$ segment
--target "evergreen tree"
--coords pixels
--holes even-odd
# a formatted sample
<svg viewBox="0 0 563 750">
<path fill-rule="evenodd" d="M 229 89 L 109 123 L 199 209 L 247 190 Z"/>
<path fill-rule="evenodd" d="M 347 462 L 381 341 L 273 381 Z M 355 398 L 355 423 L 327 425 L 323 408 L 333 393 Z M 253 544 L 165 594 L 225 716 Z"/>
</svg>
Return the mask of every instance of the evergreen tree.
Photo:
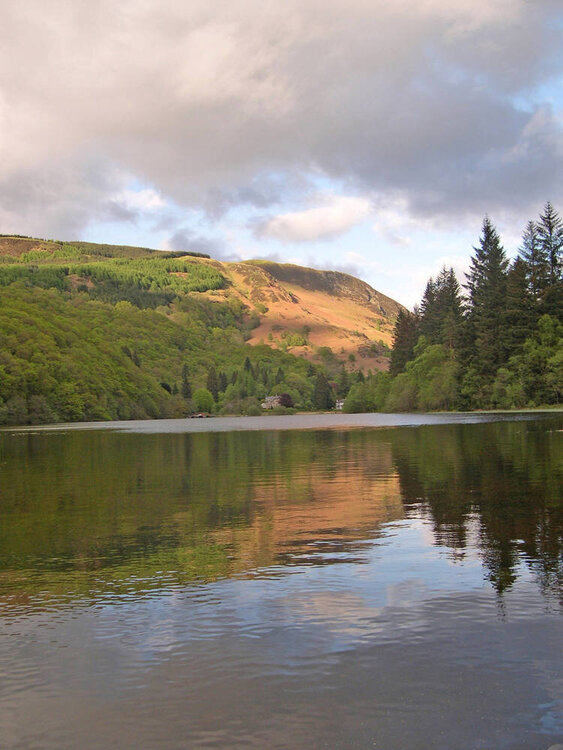
<svg viewBox="0 0 563 750">
<path fill-rule="evenodd" d="M 498 234 L 489 217 L 484 218 L 479 246 L 474 248 L 475 254 L 472 259 L 466 285 L 469 295 L 469 304 L 468 315 L 470 351 L 469 356 L 473 368 L 486 382 L 493 378 L 499 366 L 503 364 L 506 358 L 506 347 L 504 341 L 503 323 L 505 307 L 506 282 L 508 262 Z"/>
<path fill-rule="evenodd" d="M 192 388 L 190 382 L 188 378 L 188 368 L 186 364 L 184 364 L 182 369 L 182 373 L 181 394 L 183 398 L 188 399 L 192 399 Z"/>
<path fill-rule="evenodd" d="M 226 389 L 228 385 L 228 381 L 225 372 L 221 371 L 218 376 L 219 392 L 224 392 Z"/>
<path fill-rule="evenodd" d="M 247 355 L 244 361 L 243 368 L 243 369 L 245 373 L 251 373 L 254 379 L 255 375 L 253 367 L 251 362 L 248 356 Z"/>
<path fill-rule="evenodd" d="M 337 380 L 336 387 L 336 394 L 339 399 L 344 399 L 349 391 L 350 386 L 348 373 L 344 367 L 342 367 Z"/>
<path fill-rule="evenodd" d="M 438 286 L 431 277 L 427 282 L 420 306 L 420 314 L 419 329 L 420 335 L 424 335 L 429 341 L 435 342 L 439 337 L 439 326 L 437 298 L 438 294 Z"/>
<path fill-rule="evenodd" d="M 554 284 L 561 280 L 562 264 L 563 232 L 563 222 L 549 201 L 546 204 L 537 224 L 537 230 L 542 252 L 546 258 L 549 265 L 549 274 L 550 284 Z"/>
<path fill-rule="evenodd" d="M 313 396 L 313 404 L 315 409 L 320 410 L 326 410 L 334 408 L 335 404 L 334 396 L 329 382 L 323 372 L 319 372 L 316 378 Z"/>
<path fill-rule="evenodd" d="M 537 319 L 535 311 L 534 298 L 529 283 L 529 266 L 521 257 L 517 257 L 511 266 L 507 278 L 504 319 L 503 323 L 503 333 L 507 358 L 512 356 L 519 352 L 525 340 L 534 332 Z"/>
<path fill-rule="evenodd" d="M 405 370 L 406 363 L 414 357 L 413 351 L 419 336 L 419 319 L 417 314 L 401 309 L 398 314 L 393 333 L 393 347 L 391 352 L 390 365 L 390 374 L 395 375 Z"/>
<path fill-rule="evenodd" d="M 219 390 L 219 382 L 217 374 L 214 366 L 211 366 L 208 372 L 207 381 L 206 385 L 207 389 L 212 395 L 215 402 L 217 401 Z"/>
<path fill-rule="evenodd" d="M 538 228 L 536 223 L 530 220 L 524 230 L 522 238 L 522 244 L 519 250 L 520 256 L 526 265 L 526 272 L 527 284 L 529 292 L 538 309 L 545 290 L 549 283 L 549 261 L 543 244 L 540 240 Z"/>
<path fill-rule="evenodd" d="M 440 310 L 439 314 L 440 324 L 440 341 L 438 341 L 448 348 L 451 352 L 459 346 L 462 327 L 463 325 L 463 306 L 460 287 L 453 268 L 446 270 L 445 266 L 438 280 L 439 282 L 439 300 Z"/>
<path fill-rule="evenodd" d="M 459 331 L 462 321 L 462 306 L 459 285 L 452 268 L 448 269 L 444 266 L 435 281 L 431 277 L 427 284 L 420 309 L 420 334 L 425 336 L 429 344 L 437 343 L 444 344 L 451 350 L 455 348 L 458 342 Z"/>
</svg>

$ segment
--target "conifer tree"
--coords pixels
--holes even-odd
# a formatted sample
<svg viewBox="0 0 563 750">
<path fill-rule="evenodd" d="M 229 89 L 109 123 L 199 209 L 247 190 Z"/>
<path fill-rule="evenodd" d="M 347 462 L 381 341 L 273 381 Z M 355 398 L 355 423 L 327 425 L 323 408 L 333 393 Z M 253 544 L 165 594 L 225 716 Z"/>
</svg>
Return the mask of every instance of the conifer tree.
<svg viewBox="0 0 563 750">
<path fill-rule="evenodd" d="M 420 309 L 420 334 L 425 336 L 429 343 L 433 344 L 438 343 L 446 345 L 450 350 L 455 348 L 458 342 L 459 331 L 462 321 L 462 307 L 459 284 L 452 268 L 448 269 L 444 266 L 435 281 L 431 277 L 427 284 Z"/>
<path fill-rule="evenodd" d="M 440 338 L 439 343 L 441 343 L 451 351 L 455 349 L 459 346 L 462 327 L 463 325 L 463 306 L 460 287 L 453 268 L 447 270 L 444 266 L 442 274 L 438 277 L 439 285 L 439 304 Z"/>
<path fill-rule="evenodd" d="M 348 373 L 344 367 L 342 367 L 337 380 L 336 385 L 336 394 L 339 399 L 345 398 L 349 390 L 350 386 Z"/>
<path fill-rule="evenodd" d="M 547 259 L 548 265 L 548 281 L 543 292 L 542 296 L 540 313 L 545 313 L 561 319 L 563 315 L 563 222 L 549 201 L 539 219 L 537 226 L 539 238 L 542 250 Z"/>
<path fill-rule="evenodd" d="M 406 363 L 414 357 L 413 351 L 419 336 L 419 319 L 417 313 L 412 313 L 404 309 L 400 309 L 398 314 L 393 333 L 393 347 L 391 352 L 390 367 L 390 372 L 393 376 L 405 371 Z"/>
<path fill-rule="evenodd" d="M 549 265 L 549 273 L 550 283 L 553 284 L 561 280 L 562 264 L 563 234 L 563 222 L 549 201 L 546 204 L 537 224 L 537 230 L 542 251 L 546 258 Z"/>
<path fill-rule="evenodd" d="M 526 275 L 528 288 L 532 299 L 539 307 L 544 291 L 549 283 L 549 261 L 543 244 L 540 239 L 538 228 L 536 223 L 530 220 L 524 230 L 522 237 L 522 244 L 519 250 L 520 256 L 526 265 Z"/>
<path fill-rule="evenodd" d="M 186 364 L 184 364 L 182 369 L 182 373 L 181 394 L 183 398 L 188 399 L 192 399 L 192 388 L 188 376 L 189 372 Z"/>
<path fill-rule="evenodd" d="M 426 336 L 429 340 L 433 340 L 437 333 L 436 312 L 436 305 L 437 289 L 432 276 L 427 282 L 420 306 L 420 321 L 419 326 L 420 334 Z"/>
<path fill-rule="evenodd" d="M 492 378 L 506 357 L 506 349 L 503 336 L 503 316 L 505 308 L 506 281 L 508 261 L 496 229 L 488 217 L 484 218 L 479 245 L 474 247 L 475 253 L 472 259 L 466 285 L 469 295 L 468 321 L 471 345 L 470 353 L 473 366 L 478 373 L 486 379 Z"/>
<path fill-rule="evenodd" d="M 313 404 L 315 409 L 322 410 L 332 409 L 335 405 L 335 399 L 329 382 L 323 372 L 319 372 L 316 378 L 313 396 Z"/>
<path fill-rule="evenodd" d="M 533 334 L 537 320 L 535 309 L 534 299 L 529 284 L 529 266 L 521 257 L 517 257 L 511 266 L 508 273 L 506 288 L 505 309 L 503 323 L 503 334 L 507 358 L 519 353 L 526 338 Z"/>
<path fill-rule="evenodd" d="M 212 394 L 214 401 L 217 401 L 219 390 L 219 382 L 217 374 L 214 366 L 211 366 L 208 372 L 207 381 L 206 386 L 208 391 Z"/>
</svg>

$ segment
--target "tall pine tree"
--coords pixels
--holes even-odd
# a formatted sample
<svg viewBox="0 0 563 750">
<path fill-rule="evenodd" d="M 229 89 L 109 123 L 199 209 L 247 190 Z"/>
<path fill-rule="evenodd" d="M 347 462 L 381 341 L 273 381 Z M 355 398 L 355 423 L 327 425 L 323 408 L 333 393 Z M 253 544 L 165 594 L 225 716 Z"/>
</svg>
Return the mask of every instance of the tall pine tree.
<svg viewBox="0 0 563 750">
<path fill-rule="evenodd" d="M 562 266 L 563 232 L 563 222 L 549 201 L 546 204 L 537 224 L 538 235 L 542 250 L 547 259 L 549 266 L 549 271 L 550 283 L 553 284 L 561 280 Z"/>
<path fill-rule="evenodd" d="M 542 298 L 541 311 L 555 317 L 563 318 L 563 261 L 562 257 L 563 245 L 563 222 L 549 201 L 539 219 L 537 224 L 539 238 L 542 250 L 547 259 L 548 265 L 548 282 L 543 292 Z"/>
<path fill-rule="evenodd" d="M 519 254 L 526 265 L 527 286 L 531 297 L 539 308 L 544 292 L 549 283 L 549 262 L 545 247 L 541 241 L 537 225 L 534 221 L 529 221 L 525 228 L 522 237 L 522 244 L 519 250 Z"/>
<path fill-rule="evenodd" d="M 394 375 L 404 372 L 407 362 L 411 360 L 414 356 L 414 348 L 420 335 L 419 326 L 419 317 L 417 313 L 412 313 L 407 310 L 400 309 L 398 314 L 393 333 L 393 347 L 391 352 L 390 365 L 390 373 Z"/>
<path fill-rule="evenodd" d="M 470 358 L 473 369 L 486 381 L 492 380 L 497 370 L 505 361 L 507 352 L 504 339 L 503 322 L 504 318 L 508 261 L 496 229 L 488 217 L 484 218 L 478 247 L 474 247 L 475 254 L 472 259 L 465 287 L 468 291 L 468 327 L 470 339 Z"/>
<path fill-rule="evenodd" d="M 448 269 L 444 266 L 435 281 L 431 278 L 427 284 L 421 306 L 420 333 L 425 336 L 430 344 L 443 344 L 452 350 L 457 346 L 463 315 L 459 284 L 452 268 Z"/>
</svg>

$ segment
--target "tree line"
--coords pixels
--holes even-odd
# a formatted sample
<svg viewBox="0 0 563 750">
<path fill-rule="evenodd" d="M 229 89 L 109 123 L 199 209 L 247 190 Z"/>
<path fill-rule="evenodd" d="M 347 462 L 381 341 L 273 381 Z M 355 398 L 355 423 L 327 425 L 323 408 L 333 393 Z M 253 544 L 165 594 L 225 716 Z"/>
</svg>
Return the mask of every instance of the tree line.
<svg viewBox="0 0 563 750">
<path fill-rule="evenodd" d="M 373 375 L 350 390 L 343 407 L 348 411 L 388 411 L 515 408 L 560 404 L 563 393 L 563 288 L 562 269 L 563 221 L 549 201 L 537 220 L 527 222 L 517 257 L 510 263 L 497 230 L 489 217 L 484 218 L 481 232 L 464 284 L 460 285 L 452 268 L 442 268 L 437 277 L 428 280 L 420 305 L 412 311 L 400 310 L 395 326 L 389 372 Z"/>
</svg>

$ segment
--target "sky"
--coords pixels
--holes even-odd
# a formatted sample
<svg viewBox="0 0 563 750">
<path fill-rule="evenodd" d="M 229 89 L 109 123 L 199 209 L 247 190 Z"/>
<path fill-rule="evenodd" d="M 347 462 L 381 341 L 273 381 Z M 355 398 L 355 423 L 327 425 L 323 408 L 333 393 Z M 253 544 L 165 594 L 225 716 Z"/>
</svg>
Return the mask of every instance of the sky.
<svg viewBox="0 0 563 750">
<path fill-rule="evenodd" d="M 0 0 L 0 232 L 205 252 L 220 260 L 264 258 L 350 272 L 410 308 L 420 299 L 426 281 L 444 265 L 453 266 L 462 282 L 485 214 L 496 224 L 508 254 L 514 258 L 526 221 L 537 217 L 548 199 L 563 216 L 563 4 L 557 0 L 200 0 Z"/>
</svg>

